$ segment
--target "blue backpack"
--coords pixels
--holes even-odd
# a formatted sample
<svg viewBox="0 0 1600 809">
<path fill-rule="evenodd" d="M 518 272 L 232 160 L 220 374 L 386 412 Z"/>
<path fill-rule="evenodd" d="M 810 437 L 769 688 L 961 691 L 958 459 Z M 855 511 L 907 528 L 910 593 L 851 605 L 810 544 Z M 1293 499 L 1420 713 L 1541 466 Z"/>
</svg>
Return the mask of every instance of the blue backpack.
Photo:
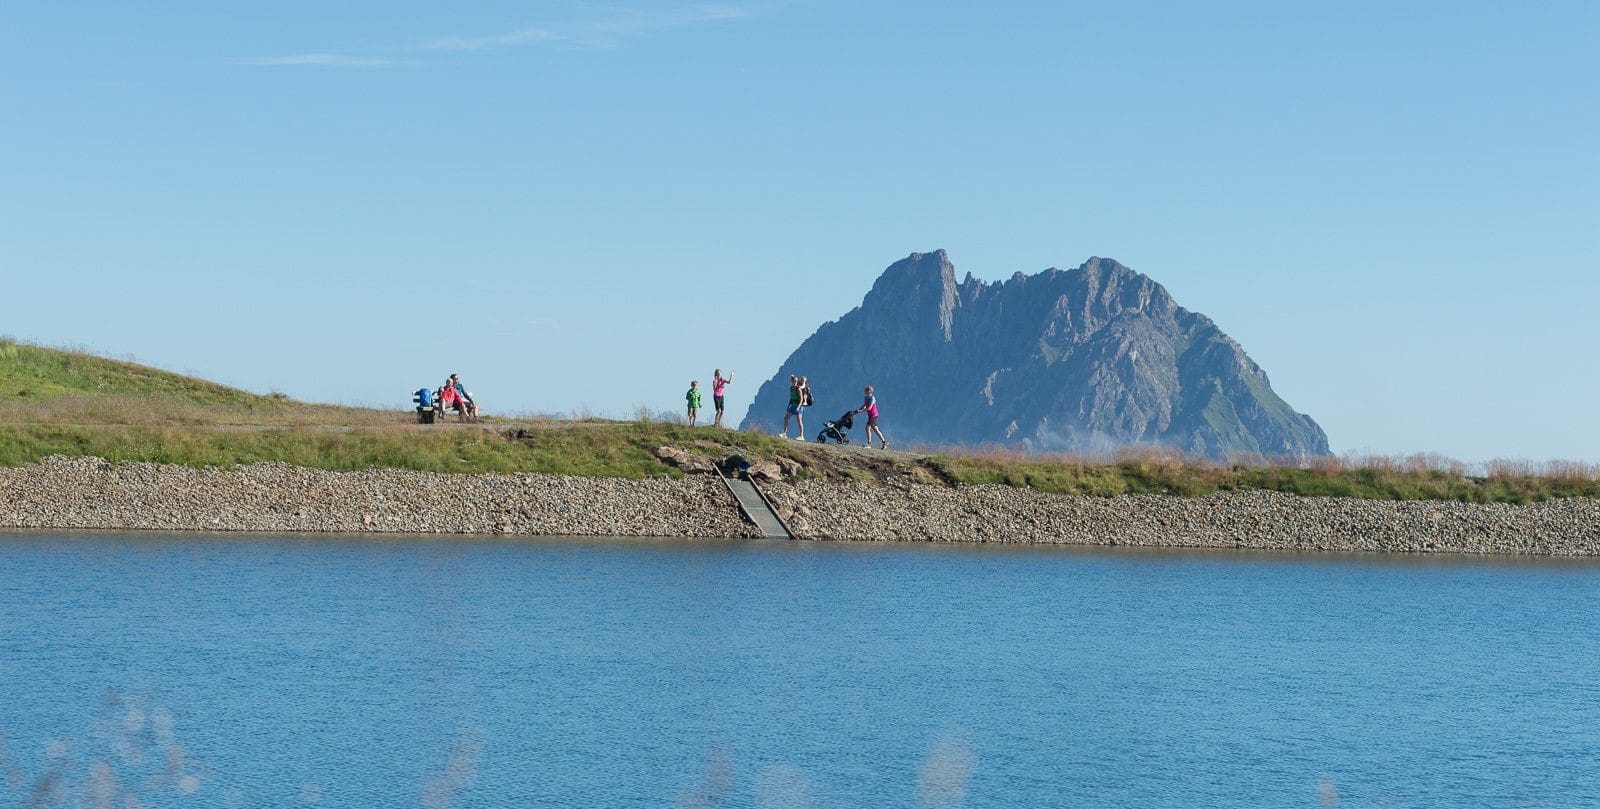
<svg viewBox="0 0 1600 809">
<path fill-rule="evenodd" d="M 433 397 L 431 389 L 423 388 L 415 392 L 414 397 L 414 401 L 421 407 L 432 407 L 432 403 Z"/>
</svg>

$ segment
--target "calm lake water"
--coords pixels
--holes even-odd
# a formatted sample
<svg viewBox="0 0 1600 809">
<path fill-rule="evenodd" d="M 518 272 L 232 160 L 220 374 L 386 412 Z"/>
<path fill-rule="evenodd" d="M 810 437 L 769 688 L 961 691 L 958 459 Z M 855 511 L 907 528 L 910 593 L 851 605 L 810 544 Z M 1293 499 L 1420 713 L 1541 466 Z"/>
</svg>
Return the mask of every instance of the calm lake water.
<svg viewBox="0 0 1600 809">
<path fill-rule="evenodd" d="M 136 795 L 151 806 L 1038 807 L 1600 807 L 1600 564 L 1465 559 L 669 541 L 403 539 L 0 534 L 0 806 L 23 805 L 39 790 L 93 807 L 95 795 Z"/>
</svg>

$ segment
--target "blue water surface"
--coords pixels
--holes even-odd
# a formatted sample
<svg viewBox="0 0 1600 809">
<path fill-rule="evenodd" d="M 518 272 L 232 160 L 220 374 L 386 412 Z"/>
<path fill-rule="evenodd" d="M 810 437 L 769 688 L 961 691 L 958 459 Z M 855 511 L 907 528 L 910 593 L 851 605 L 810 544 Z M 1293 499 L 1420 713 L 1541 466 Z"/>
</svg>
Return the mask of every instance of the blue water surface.
<svg viewBox="0 0 1600 809">
<path fill-rule="evenodd" d="M 712 541 L 0 534 L 0 806 L 136 795 L 146 806 L 1017 807 L 1600 807 L 1600 564 L 1479 559 Z"/>
</svg>

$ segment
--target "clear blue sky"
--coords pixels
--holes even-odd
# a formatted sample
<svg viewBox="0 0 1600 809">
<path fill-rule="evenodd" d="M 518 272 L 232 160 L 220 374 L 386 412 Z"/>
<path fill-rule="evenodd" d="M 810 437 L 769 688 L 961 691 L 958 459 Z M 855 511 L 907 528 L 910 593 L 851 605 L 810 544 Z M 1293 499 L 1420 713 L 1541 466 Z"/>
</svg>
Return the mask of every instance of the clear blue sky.
<svg viewBox="0 0 1600 809">
<path fill-rule="evenodd" d="M 1321 421 L 1337 450 L 1438 451 L 1459 457 L 1600 458 L 1600 316 L 1600 3 L 971 3 L 727 0 L 717 5 L 556 2 L 8 3 L 0 23 L 0 334 L 120 355 L 246 387 L 320 400 L 405 406 L 408 391 L 459 371 L 493 411 L 632 413 L 637 405 L 676 410 L 689 379 L 737 369 L 730 414 L 740 417 L 757 383 L 818 325 L 851 309 L 885 265 L 911 252 L 947 248 L 959 269 L 989 280 L 1108 255 L 1152 276 L 1243 343 L 1291 404 Z"/>
</svg>

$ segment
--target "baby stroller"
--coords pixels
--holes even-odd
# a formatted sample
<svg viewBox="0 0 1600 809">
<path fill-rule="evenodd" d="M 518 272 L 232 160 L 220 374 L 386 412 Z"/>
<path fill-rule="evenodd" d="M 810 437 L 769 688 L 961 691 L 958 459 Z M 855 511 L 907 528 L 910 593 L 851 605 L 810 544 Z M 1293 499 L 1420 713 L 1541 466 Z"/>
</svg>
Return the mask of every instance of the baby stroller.
<svg viewBox="0 0 1600 809">
<path fill-rule="evenodd" d="M 847 433 L 853 426 L 853 418 L 857 411 L 848 411 L 837 419 L 826 422 L 823 430 L 818 435 L 816 440 L 820 443 L 828 443 L 830 440 L 839 444 L 850 444 L 851 440 Z"/>
</svg>

